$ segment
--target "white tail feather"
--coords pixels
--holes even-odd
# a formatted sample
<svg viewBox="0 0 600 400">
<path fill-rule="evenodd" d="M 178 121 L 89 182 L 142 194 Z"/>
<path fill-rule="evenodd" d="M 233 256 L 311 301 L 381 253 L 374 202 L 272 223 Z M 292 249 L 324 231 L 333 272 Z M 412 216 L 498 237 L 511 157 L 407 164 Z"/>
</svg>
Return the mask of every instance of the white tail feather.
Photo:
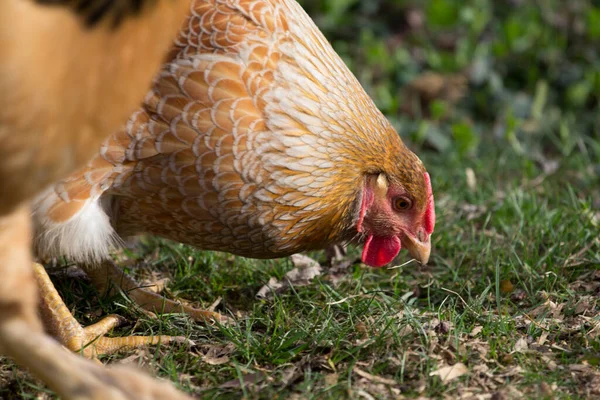
<svg viewBox="0 0 600 400">
<path fill-rule="evenodd" d="M 58 223 L 49 219 L 46 211 L 57 201 L 62 201 L 53 190 L 49 189 L 36 199 L 33 204 L 34 240 L 34 248 L 36 256 L 43 259 L 64 256 L 73 262 L 88 263 L 93 263 L 101 261 L 109 257 L 111 250 L 120 246 L 122 242 L 111 224 L 109 213 L 109 206 L 110 200 L 97 197 L 88 199 L 80 210 L 68 220 Z"/>
</svg>

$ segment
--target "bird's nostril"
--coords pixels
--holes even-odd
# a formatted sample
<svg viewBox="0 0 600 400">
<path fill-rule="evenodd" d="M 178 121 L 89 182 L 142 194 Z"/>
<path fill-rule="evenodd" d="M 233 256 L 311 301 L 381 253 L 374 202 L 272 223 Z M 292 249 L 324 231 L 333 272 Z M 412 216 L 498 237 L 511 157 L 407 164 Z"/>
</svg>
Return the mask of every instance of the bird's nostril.
<svg viewBox="0 0 600 400">
<path fill-rule="evenodd" d="M 420 242 L 425 242 L 427 238 L 427 236 L 424 231 L 423 229 L 419 229 L 417 233 L 417 237 Z"/>
</svg>

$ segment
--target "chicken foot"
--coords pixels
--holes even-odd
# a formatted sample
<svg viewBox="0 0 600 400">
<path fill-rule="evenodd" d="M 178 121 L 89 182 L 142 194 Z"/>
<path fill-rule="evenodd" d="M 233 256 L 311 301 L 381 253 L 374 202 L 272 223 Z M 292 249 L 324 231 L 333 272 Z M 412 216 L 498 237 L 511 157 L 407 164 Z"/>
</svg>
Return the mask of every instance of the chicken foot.
<svg viewBox="0 0 600 400">
<path fill-rule="evenodd" d="M 0 323 L 2 352 L 10 356 L 20 365 L 26 367 L 37 377 L 41 379 L 62 398 L 70 400 L 191 400 L 191 398 L 183 393 L 178 391 L 168 382 L 152 378 L 128 366 L 115 366 L 107 367 L 66 351 L 59 343 L 41 331 L 32 330 L 30 325 L 19 319 L 8 322 L 4 321 Z"/>
<path fill-rule="evenodd" d="M 34 273 L 41 295 L 40 311 L 46 330 L 68 349 L 74 352 L 81 352 L 85 357 L 94 359 L 101 355 L 111 354 L 118 351 L 134 349 L 148 345 L 165 344 L 174 342 L 189 343 L 190 341 L 184 337 L 178 337 L 162 335 L 156 336 L 134 336 L 110 338 L 104 336 L 112 329 L 124 322 L 123 317 L 113 314 L 90 326 L 82 327 L 73 316 L 58 293 L 42 265 L 34 263 Z"/>
<path fill-rule="evenodd" d="M 98 290 L 102 293 L 110 293 L 115 290 L 120 290 L 127 294 L 139 307 L 150 312 L 173 313 L 184 313 L 192 317 L 195 321 L 207 323 L 216 321 L 220 323 L 230 323 L 234 321 L 230 318 L 213 311 L 203 310 L 188 306 L 177 301 L 167 299 L 163 296 L 142 288 L 140 284 L 126 274 L 111 261 L 106 261 L 98 265 L 83 265 L 82 268 L 88 275 Z"/>
<path fill-rule="evenodd" d="M 38 296 L 32 265 L 30 251 L 30 211 L 28 207 L 22 207 L 0 217 L 0 296 L 0 353 L 12 358 L 16 363 L 29 369 L 32 374 L 43 381 L 62 398 L 73 400 L 105 400 L 163 400 L 167 399 L 180 400 L 191 399 L 186 395 L 177 391 L 171 384 L 150 377 L 127 366 L 107 367 L 92 362 L 65 350 L 63 346 L 45 333 L 37 314 Z"/>
</svg>

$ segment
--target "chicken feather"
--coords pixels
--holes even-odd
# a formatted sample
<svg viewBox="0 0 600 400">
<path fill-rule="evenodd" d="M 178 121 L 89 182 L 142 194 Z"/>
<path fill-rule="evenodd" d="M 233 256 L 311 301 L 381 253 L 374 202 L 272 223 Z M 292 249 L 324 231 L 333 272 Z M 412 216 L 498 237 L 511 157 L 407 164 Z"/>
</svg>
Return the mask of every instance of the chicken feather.
<svg viewBox="0 0 600 400">
<path fill-rule="evenodd" d="M 429 256 L 429 237 L 434 225 L 433 202 L 428 175 L 418 157 L 409 150 L 302 8 L 293 0 L 216 0 L 195 1 L 167 61 L 146 98 L 142 109 L 132 115 L 125 127 L 108 138 L 88 166 L 53 187 L 37 199 L 35 209 L 37 253 L 43 256 L 66 255 L 77 261 L 92 262 L 107 257 L 120 236 L 147 232 L 209 250 L 219 250 L 256 258 L 274 258 L 351 239 L 361 234 L 368 236 L 366 248 L 380 247 L 375 264 L 391 261 L 405 236 L 427 248 L 424 262 Z M 392 193 L 409 197 L 414 211 L 406 216 L 391 216 Z M 365 202 L 374 176 L 386 176 L 391 188 Z"/>
</svg>

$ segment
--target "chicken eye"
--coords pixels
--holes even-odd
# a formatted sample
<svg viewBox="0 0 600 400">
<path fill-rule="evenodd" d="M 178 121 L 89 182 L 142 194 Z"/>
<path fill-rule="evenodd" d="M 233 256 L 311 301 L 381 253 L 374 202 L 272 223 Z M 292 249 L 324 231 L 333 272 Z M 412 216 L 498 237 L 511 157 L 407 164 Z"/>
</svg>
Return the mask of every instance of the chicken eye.
<svg viewBox="0 0 600 400">
<path fill-rule="evenodd" d="M 403 211 L 407 210 L 411 208 L 412 204 L 411 200 L 405 197 L 396 197 L 393 202 L 394 208 L 398 211 Z"/>
</svg>

